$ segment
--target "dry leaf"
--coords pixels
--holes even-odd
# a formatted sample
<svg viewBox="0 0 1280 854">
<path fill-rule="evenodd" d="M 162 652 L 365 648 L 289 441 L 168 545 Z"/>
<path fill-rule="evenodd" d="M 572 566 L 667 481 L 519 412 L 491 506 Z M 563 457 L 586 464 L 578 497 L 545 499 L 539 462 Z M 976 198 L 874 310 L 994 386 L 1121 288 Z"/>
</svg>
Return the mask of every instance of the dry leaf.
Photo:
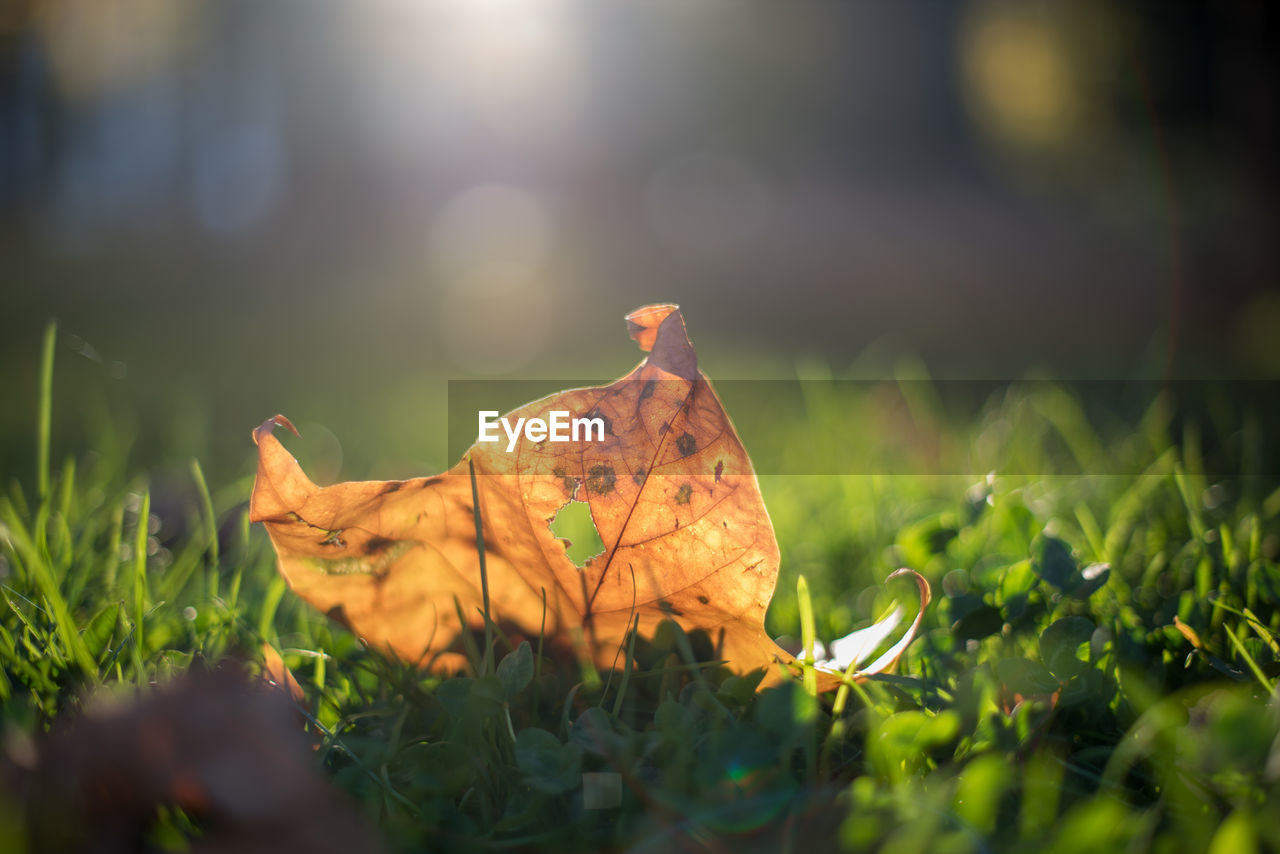
<svg viewBox="0 0 1280 854">
<path fill-rule="evenodd" d="M 319 852 L 382 851 L 384 847 L 354 808 L 314 767 L 314 757 L 296 721 L 294 707 L 275 690 L 255 685 L 231 666 L 213 673 L 192 673 L 133 702 L 109 706 L 60 723 L 54 731 L 41 737 L 30 767 L 0 770 L 8 791 L 0 787 L 0 802 L 20 804 L 32 851 L 151 851 L 147 835 L 160 806 L 177 806 L 204 829 L 189 849 L 200 854 L 231 852 Z"/>
<path fill-rule="evenodd" d="M 261 647 L 263 658 L 263 679 L 269 685 L 283 691 L 294 703 L 302 703 L 305 699 L 305 693 L 285 663 L 279 652 L 269 643 L 264 642 Z"/>
<path fill-rule="evenodd" d="M 1204 646 L 1197 632 L 1192 628 L 1183 622 L 1175 614 L 1173 622 L 1174 626 L 1195 649 L 1203 650 Z"/>
<path fill-rule="evenodd" d="M 763 622 L 777 579 L 779 551 L 748 455 L 707 379 L 701 374 L 680 313 L 673 304 L 642 308 L 627 317 L 628 331 L 649 356 L 629 374 L 607 386 L 566 391 L 525 405 L 505 418 L 547 418 L 552 410 L 605 422 L 600 441 L 535 442 L 522 438 L 508 454 L 505 441 L 474 444 L 459 464 L 443 475 L 404 481 L 343 483 L 322 489 L 311 482 L 272 433 L 273 426 L 293 426 L 279 415 L 254 430 L 260 464 L 251 502 L 251 519 L 264 522 L 279 555 L 280 570 L 295 591 L 314 606 L 345 623 L 358 635 L 411 661 L 441 669 L 461 669 L 459 609 L 470 630 L 483 629 L 482 592 L 469 467 L 473 464 L 483 526 L 488 585 L 493 619 L 536 638 L 545 618 L 547 637 L 567 642 L 605 667 L 611 665 L 634 618 L 644 634 L 669 617 L 689 631 L 706 630 L 722 659 L 738 672 L 768 667 L 767 682 L 779 677 L 775 664 L 794 661 L 765 632 Z M 605 550 L 580 569 L 567 556 L 565 542 L 551 534 L 550 522 L 573 499 L 587 501 Z"/>
</svg>

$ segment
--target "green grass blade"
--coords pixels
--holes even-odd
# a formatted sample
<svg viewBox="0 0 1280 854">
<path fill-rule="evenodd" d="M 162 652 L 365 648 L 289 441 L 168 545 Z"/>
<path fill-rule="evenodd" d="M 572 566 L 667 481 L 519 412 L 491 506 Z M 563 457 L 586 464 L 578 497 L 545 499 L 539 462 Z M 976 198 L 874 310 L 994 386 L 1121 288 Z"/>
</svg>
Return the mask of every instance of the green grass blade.
<svg viewBox="0 0 1280 854">
<path fill-rule="evenodd" d="M 1229 626 L 1223 625 L 1224 630 L 1229 640 L 1255 677 L 1269 694 L 1274 691 L 1274 687 L 1269 679 L 1265 675 L 1256 661 L 1236 635 L 1234 630 Z"/>
<path fill-rule="evenodd" d="M 616 718 L 621 713 L 623 702 L 627 692 L 634 665 L 634 653 L 636 636 L 638 632 L 639 616 L 637 615 L 634 619 L 631 629 L 628 633 L 626 655 L 623 674 L 618 691 L 612 709 L 612 713 Z"/>
<path fill-rule="evenodd" d="M 200 500 L 203 519 L 205 526 L 206 552 L 208 556 L 210 598 L 217 598 L 219 577 L 219 549 L 217 523 L 212 500 L 205 477 L 198 459 L 192 458 L 190 466 Z"/>
<path fill-rule="evenodd" d="M 473 503 L 473 508 L 482 592 L 484 621 L 485 621 L 485 647 L 481 675 L 487 675 L 493 672 L 493 625 L 491 613 L 482 518 L 479 503 L 477 481 L 473 461 L 468 457 L 468 462 Z"/>
<path fill-rule="evenodd" d="M 805 657 L 803 664 L 803 688 L 812 698 L 817 696 L 817 678 L 814 666 L 815 657 L 816 630 L 811 597 L 807 581 L 804 575 L 800 575 L 797 580 L 797 593 L 799 606 L 802 640 Z"/>
<path fill-rule="evenodd" d="M 147 587 L 147 547 L 149 535 L 150 501 L 149 489 L 143 489 L 138 512 L 132 559 L 132 583 L 131 587 L 135 636 L 135 646 L 141 657 L 145 658 L 146 649 L 144 627 Z"/>
<path fill-rule="evenodd" d="M 15 532 L 11 530 L 10 541 L 47 606 L 62 644 L 68 655 L 89 678 L 97 677 L 97 668 L 81 637 L 68 605 L 54 577 L 53 569 L 42 550 L 29 540 L 14 536 Z"/>
<path fill-rule="evenodd" d="M 49 495 L 50 481 L 50 470 L 49 466 L 52 412 L 52 389 L 57 331 L 56 321 L 50 321 L 46 328 L 43 341 L 39 388 L 39 397 L 36 432 L 37 446 L 37 495 L 42 502 Z"/>
<path fill-rule="evenodd" d="M 258 638 L 267 639 L 276 637 L 278 633 L 273 630 L 276 613 L 287 586 L 284 578 L 277 573 L 269 583 L 264 594 L 257 627 Z"/>
</svg>

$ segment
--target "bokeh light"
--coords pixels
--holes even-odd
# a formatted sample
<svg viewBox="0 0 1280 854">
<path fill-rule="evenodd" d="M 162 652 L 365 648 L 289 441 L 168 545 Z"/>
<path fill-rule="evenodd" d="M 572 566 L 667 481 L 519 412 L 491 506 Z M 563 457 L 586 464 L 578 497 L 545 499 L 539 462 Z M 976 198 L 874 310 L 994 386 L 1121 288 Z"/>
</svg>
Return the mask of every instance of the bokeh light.
<svg viewBox="0 0 1280 854">
<path fill-rule="evenodd" d="M 715 371 L 790 376 L 799 360 L 857 372 L 913 354 L 933 377 L 1014 377 L 1034 367 L 1065 376 L 1277 375 L 1265 345 L 1276 286 L 1276 122 L 1265 91 L 1277 61 L 1256 36 L 1265 29 L 1248 9 L 979 0 L 933 8 L 868 3 L 787 10 L 746 3 L 612 5 L 573 0 L 227 2 L 26 0 L 0 11 L 5 86 L 0 88 L 0 240 L 7 276 L 0 335 L 9 394 L 26 394 L 40 328 L 52 316 L 102 358 L 63 380 L 154 413 L 139 420 L 144 436 L 181 393 L 207 398 L 213 423 L 200 437 L 230 436 L 286 404 L 333 399 L 342 416 L 314 415 L 341 436 L 406 388 L 433 400 L 449 376 L 554 375 L 603 380 L 634 362 L 620 317 L 644 302 L 679 302 Z M 417 460 L 410 429 L 384 427 L 388 457 Z M 212 451 L 141 442 L 164 456 Z M 104 386 L 106 364 L 128 365 L 127 376 Z M 17 407 L 0 424 L 13 432 L 23 425 Z"/>
</svg>

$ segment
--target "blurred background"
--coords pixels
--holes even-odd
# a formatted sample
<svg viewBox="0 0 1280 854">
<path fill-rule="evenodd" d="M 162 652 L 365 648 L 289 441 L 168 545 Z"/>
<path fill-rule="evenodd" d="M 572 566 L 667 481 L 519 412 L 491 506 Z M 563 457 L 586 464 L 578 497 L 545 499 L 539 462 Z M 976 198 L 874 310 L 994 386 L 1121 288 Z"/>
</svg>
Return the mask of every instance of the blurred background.
<svg viewBox="0 0 1280 854">
<path fill-rule="evenodd" d="M 252 470 L 251 427 L 280 410 L 303 428 L 300 456 L 316 478 L 409 476 L 446 467 L 444 397 L 448 378 L 614 379 L 640 359 L 621 318 L 642 303 L 679 302 L 706 372 L 714 379 L 890 375 L 910 357 L 913 375 L 949 378 L 1280 378 L 1280 281 L 1277 277 L 1278 110 L 1275 6 L 1258 3 L 969 2 L 789 5 L 724 0 L 606 4 L 569 0 L 469 0 L 465 2 L 190 2 L 186 0 L 2 0 L 0 13 L 0 472 L 30 478 L 40 337 L 50 318 L 59 324 L 54 454 L 116 437 L 144 464 L 184 466 L 192 454 L 221 469 L 215 480 Z"/>
</svg>

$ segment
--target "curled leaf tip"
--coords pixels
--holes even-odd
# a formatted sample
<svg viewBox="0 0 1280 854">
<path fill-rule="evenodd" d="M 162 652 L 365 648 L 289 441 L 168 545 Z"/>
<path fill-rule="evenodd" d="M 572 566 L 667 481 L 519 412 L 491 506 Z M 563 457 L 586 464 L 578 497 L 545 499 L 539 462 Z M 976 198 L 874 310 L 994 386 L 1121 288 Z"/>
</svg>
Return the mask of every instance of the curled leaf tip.
<svg viewBox="0 0 1280 854">
<path fill-rule="evenodd" d="M 909 577 L 916 581 L 919 590 L 921 601 L 921 613 L 931 600 L 931 587 L 926 579 L 919 573 L 914 570 L 907 568 L 901 568 L 891 573 L 886 579 L 886 583 L 900 577 Z"/>
<path fill-rule="evenodd" d="M 697 356 L 688 337 L 682 316 L 679 311 L 674 311 L 659 324 L 654 345 L 647 360 L 648 363 L 688 381 L 696 381 L 698 377 Z"/>
<path fill-rule="evenodd" d="M 659 326 L 674 312 L 678 312 L 678 306 L 674 304 L 656 304 L 642 307 L 633 311 L 626 316 L 628 332 L 631 338 L 635 340 L 642 351 L 651 352 L 656 341 Z"/>
<path fill-rule="evenodd" d="M 296 436 L 300 437 L 298 431 L 287 417 L 281 414 L 277 414 L 268 419 L 253 430 L 252 437 L 255 445 L 258 445 L 261 437 L 270 434 L 276 426 L 283 426 Z"/>
<path fill-rule="evenodd" d="M 928 605 L 931 599 L 931 588 L 928 582 L 919 572 L 906 568 L 900 568 L 892 573 L 886 578 L 886 582 L 901 577 L 910 577 L 916 582 L 920 600 L 920 608 L 906 634 L 877 660 L 858 671 L 857 675 L 870 675 L 889 672 L 894 668 L 904 652 L 919 632 Z"/>
</svg>

